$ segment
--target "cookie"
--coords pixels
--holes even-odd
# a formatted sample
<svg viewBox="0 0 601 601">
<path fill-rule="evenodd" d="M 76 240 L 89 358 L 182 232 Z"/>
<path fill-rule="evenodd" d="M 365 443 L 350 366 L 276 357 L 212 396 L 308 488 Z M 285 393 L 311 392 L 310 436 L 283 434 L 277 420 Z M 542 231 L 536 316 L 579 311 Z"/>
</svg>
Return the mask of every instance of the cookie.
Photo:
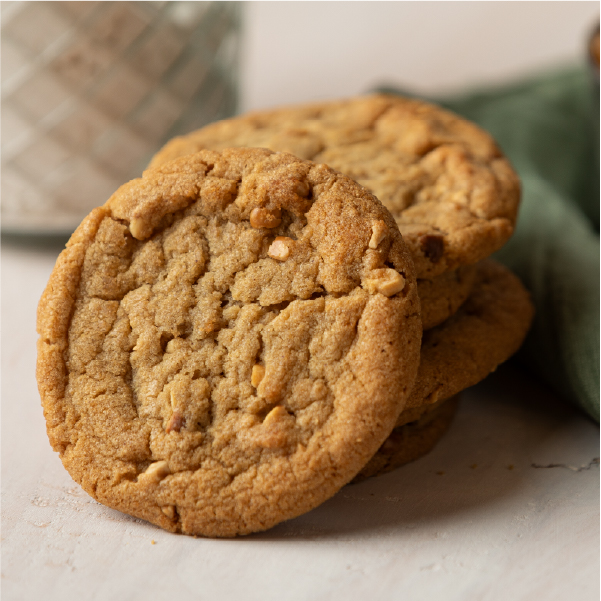
<svg viewBox="0 0 601 601">
<path fill-rule="evenodd" d="M 362 184 L 375 194 L 392 213 L 412 253 L 419 278 L 429 278 L 485 258 L 503 246 L 513 232 L 520 196 L 520 187 L 518 177 L 489 134 L 470 122 L 436 106 L 417 100 L 384 95 L 371 95 L 351 99 L 267 110 L 216 123 L 168 143 L 152 160 L 152 166 L 203 148 L 221 148 L 233 146 L 259 146 L 287 152 L 328 165 Z"/>
<path fill-rule="evenodd" d="M 473 289 L 468 299 L 452 317 L 437 327 L 423 333 L 420 365 L 414 388 L 403 412 L 420 409 L 448 398 L 481 381 L 518 350 L 527 334 L 533 318 L 534 310 L 529 294 L 518 278 L 505 267 L 491 260 L 486 260 L 479 265 Z"/>
<path fill-rule="evenodd" d="M 428 330 L 442 323 L 455 313 L 468 297 L 472 290 L 477 271 L 477 265 L 466 265 L 450 271 L 431 279 L 418 279 L 418 294 L 420 299 L 423 329 Z"/>
<path fill-rule="evenodd" d="M 428 407 L 417 420 L 411 420 L 400 426 L 397 426 L 375 454 L 354 479 L 353 483 L 359 482 L 367 478 L 384 474 L 422 457 L 431 451 L 448 430 L 455 415 L 459 401 L 459 394 L 435 406 Z"/>
<path fill-rule="evenodd" d="M 330 168 L 269 150 L 236 149 L 219 152 L 204 151 L 154 169 L 124 186 L 83 221 L 59 258 L 39 305 L 37 376 L 51 444 L 74 479 L 97 501 L 177 533 L 223 537 L 263 530 L 316 507 L 354 477 L 390 433 L 413 384 L 419 360 L 421 329 L 416 281 L 410 256 L 390 214 L 367 190 Z"/>
</svg>

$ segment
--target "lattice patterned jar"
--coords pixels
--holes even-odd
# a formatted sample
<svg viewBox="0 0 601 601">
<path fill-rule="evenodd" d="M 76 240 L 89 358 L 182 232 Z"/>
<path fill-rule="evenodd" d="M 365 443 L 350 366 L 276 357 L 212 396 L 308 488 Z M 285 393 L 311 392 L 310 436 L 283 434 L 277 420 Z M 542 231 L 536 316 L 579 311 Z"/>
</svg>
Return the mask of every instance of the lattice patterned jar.
<svg viewBox="0 0 601 601">
<path fill-rule="evenodd" d="M 240 2 L 3 2 L 1 20 L 2 90 L 2 228 L 4 232 L 68 234 L 92 208 L 104 202 L 119 185 L 140 174 L 152 154 L 171 136 L 190 131 L 214 120 L 231 116 L 236 110 L 240 19 Z"/>
</svg>

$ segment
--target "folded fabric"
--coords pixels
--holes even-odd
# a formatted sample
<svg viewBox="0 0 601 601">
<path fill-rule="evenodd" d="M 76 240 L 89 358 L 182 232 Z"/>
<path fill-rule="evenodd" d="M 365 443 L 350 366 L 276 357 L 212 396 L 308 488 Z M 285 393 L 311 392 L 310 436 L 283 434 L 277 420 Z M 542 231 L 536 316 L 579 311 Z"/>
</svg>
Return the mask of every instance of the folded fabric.
<svg viewBox="0 0 601 601">
<path fill-rule="evenodd" d="M 578 404 L 594 420 L 599 421 L 599 308 L 600 263 L 599 258 L 599 132 L 598 91 L 589 72 L 584 69 L 574 68 L 548 74 L 510 86 L 437 102 L 478 124 L 493 135 L 520 175 L 523 187 L 522 203 L 515 235 L 496 257 L 518 274 L 531 292 L 537 311 L 532 329 L 519 357 L 563 396 Z M 391 93 L 400 91 L 387 88 L 379 90 Z"/>
</svg>

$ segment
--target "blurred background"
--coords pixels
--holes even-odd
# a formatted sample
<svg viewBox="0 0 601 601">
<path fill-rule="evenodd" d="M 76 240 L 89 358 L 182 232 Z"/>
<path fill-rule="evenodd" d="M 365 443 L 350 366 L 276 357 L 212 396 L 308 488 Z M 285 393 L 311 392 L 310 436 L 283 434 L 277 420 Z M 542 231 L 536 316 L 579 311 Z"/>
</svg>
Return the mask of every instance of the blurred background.
<svg viewBox="0 0 601 601">
<path fill-rule="evenodd" d="M 244 2 L 244 36 L 242 58 L 241 109 L 246 110 L 279 104 L 353 95 L 386 83 L 420 94 L 431 95 L 461 92 L 473 87 L 504 83 L 552 67 L 585 61 L 587 40 L 599 18 L 599 2 L 367 2 Z"/>
<path fill-rule="evenodd" d="M 586 42 L 599 17 L 599 2 L 357 2 L 2 2 L 2 232 L 16 234 L 68 234 L 93 207 L 103 203 L 120 184 L 140 174 L 154 152 L 172 136 L 190 131 L 211 121 L 256 108 L 359 94 L 382 85 L 432 97 L 507 82 L 556 66 L 586 62 Z"/>
<path fill-rule="evenodd" d="M 241 5 L 236 2 L 2 2 L 2 232 L 33 234 L 70 232 L 92 208 L 104 202 L 119 185 L 139 175 L 153 153 L 171 136 L 190 131 L 211 121 L 232 115 L 236 111 L 239 77 L 238 62 L 241 27 Z"/>
</svg>

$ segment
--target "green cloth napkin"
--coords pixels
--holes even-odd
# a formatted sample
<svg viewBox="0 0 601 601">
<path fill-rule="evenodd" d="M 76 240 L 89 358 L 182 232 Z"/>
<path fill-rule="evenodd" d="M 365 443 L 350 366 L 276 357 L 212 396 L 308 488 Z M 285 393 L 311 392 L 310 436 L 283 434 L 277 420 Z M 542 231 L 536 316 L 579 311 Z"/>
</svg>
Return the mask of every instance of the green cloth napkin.
<svg viewBox="0 0 601 601">
<path fill-rule="evenodd" d="M 531 292 L 536 308 L 534 323 L 519 357 L 563 396 L 578 404 L 594 420 L 599 421 L 599 377 L 600 287 L 599 206 L 599 115 L 598 87 L 594 89 L 591 74 L 584 69 L 575 68 L 547 74 L 512 86 L 437 101 L 442 105 L 478 124 L 493 135 L 520 175 L 522 182 L 522 202 L 516 231 L 513 238 L 496 256 L 519 276 Z M 388 88 L 380 91 L 399 92 Z"/>
</svg>

